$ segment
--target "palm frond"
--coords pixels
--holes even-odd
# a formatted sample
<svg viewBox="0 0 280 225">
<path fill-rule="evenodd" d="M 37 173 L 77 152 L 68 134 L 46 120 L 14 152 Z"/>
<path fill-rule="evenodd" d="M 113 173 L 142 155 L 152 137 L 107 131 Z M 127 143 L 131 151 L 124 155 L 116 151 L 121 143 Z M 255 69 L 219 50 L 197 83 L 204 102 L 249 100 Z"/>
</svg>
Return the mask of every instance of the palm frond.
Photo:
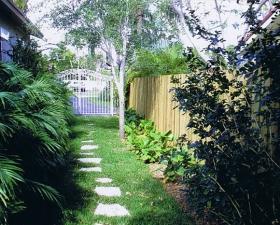
<svg viewBox="0 0 280 225">
<path fill-rule="evenodd" d="M 23 170 L 20 168 L 18 163 L 6 157 L 0 156 L 0 203 L 1 203 L 5 206 L 7 206 L 7 203 L 14 192 L 14 190 L 18 182 L 24 182 L 24 178 L 22 176 Z"/>
<path fill-rule="evenodd" d="M 58 191 L 53 188 L 52 187 L 35 181 L 27 180 L 26 179 L 26 183 L 31 190 L 35 193 L 39 194 L 39 196 L 43 199 L 54 203 L 61 207 L 61 202 L 60 202 L 62 197 L 58 192 Z"/>
</svg>

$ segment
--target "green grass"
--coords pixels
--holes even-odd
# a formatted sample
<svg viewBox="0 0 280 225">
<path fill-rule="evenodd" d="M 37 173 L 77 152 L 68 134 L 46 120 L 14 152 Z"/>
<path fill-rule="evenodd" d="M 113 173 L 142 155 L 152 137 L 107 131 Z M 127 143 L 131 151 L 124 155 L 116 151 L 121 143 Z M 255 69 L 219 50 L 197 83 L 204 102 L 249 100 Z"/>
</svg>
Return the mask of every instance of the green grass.
<svg viewBox="0 0 280 225">
<path fill-rule="evenodd" d="M 82 140 L 86 140 L 93 139 L 96 144 L 100 146 L 99 150 L 94 150 L 95 156 L 103 158 L 101 165 L 102 169 L 102 173 L 84 173 L 78 172 L 78 168 L 82 166 L 81 164 L 76 166 L 74 175 L 70 176 L 69 180 L 73 179 L 75 188 L 69 192 L 68 207 L 64 212 L 64 219 L 63 224 L 68 225 L 92 225 L 96 223 L 115 225 L 189 225 L 193 224 L 187 216 L 182 211 L 174 199 L 165 192 L 161 183 L 150 175 L 148 170 L 148 166 L 137 159 L 134 153 L 127 151 L 126 146 L 118 139 L 118 122 L 116 118 L 102 117 L 94 117 L 82 118 L 80 117 L 73 128 L 74 134 L 74 138 L 71 144 L 76 153 L 77 158 Z M 98 203 L 117 203 L 126 207 L 130 211 L 130 216 L 119 218 L 108 218 L 100 216 L 94 216 L 93 213 Z M 121 188 L 122 196 L 114 198 L 100 197 L 92 191 L 98 184 L 94 180 L 99 177 L 108 177 L 113 179 L 113 183 L 106 186 L 117 186 Z M 65 186 L 70 185 L 71 182 L 65 181 Z M 94 124 L 92 127 L 88 124 Z"/>
</svg>

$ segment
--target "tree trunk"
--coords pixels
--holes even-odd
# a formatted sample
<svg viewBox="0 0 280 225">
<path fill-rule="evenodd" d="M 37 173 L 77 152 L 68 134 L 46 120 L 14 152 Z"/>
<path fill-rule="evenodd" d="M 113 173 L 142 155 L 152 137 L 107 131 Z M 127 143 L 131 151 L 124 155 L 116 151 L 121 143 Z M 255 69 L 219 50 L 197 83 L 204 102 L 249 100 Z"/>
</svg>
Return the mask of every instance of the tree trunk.
<svg viewBox="0 0 280 225">
<path fill-rule="evenodd" d="M 144 15 L 142 14 L 144 13 L 142 8 L 141 8 L 137 10 L 137 17 L 136 15 L 137 19 L 136 17 L 137 21 L 137 34 L 140 35 L 142 34 L 143 20 Z"/>
<path fill-rule="evenodd" d="M 125 101 L 124 96 L 125 95 L 121 94 L 119 96 L 119 134 L 121 140 L 122 138 L 122 141 L 125 137 Z"/>
<path fill-rule="evenodd" d="M 126 81 L 125 74 L 125 69 L 126 61 L 125 57 L 124 57 L 121 63 L 120 69 L 119 86 L 119 135 L 121 139 L 124 139 L 125 137 L 125 79 Z"/>
</svg>

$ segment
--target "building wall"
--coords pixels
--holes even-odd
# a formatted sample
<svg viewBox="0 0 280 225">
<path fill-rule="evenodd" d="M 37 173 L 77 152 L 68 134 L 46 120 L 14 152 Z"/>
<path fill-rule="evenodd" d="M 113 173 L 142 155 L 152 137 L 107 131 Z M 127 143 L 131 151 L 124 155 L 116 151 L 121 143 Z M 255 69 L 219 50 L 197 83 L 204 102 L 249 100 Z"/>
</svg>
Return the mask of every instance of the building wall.
<svg viewBox="0 0 280 225">
<path fill-rule="evenodd" d="M 13 21 L 10 17 L 10 16 L 5 14 L 5 12 L 2 12 L 0 8 L 0 60 L 4 62 L 8 62 L 12 61 L 10 56 L 12 53 L 12 45 L 16 43 L 16 40 L 20 38 L 20 39 L 24 37 L 24 34 L 19 25 L 14 22 Z"/>
</svg>

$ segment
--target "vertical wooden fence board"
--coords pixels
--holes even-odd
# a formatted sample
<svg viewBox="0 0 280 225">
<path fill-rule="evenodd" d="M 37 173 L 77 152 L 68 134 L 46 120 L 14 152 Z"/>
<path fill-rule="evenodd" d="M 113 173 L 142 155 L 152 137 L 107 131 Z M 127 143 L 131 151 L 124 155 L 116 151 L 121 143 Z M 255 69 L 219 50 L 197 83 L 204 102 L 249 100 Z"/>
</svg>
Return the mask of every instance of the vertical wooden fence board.
<svg viewBox="0 0 280 225">
<path fill-rule="evenodd" d="M 171 130 L 174 135 L 178 136 L 182 134 L 187 133 L 185 127 L 188 120 L 188 117 L 180 112 L 178 108 L 174 109 L 178 104 L 173 100 L 173 96 L 174 92 L 169 91 L 175 86 L 171 82 L 171 76 L 159 76 L 157 77 L 151 77 L 135 78 L 131 84 L 130 88 L 129 107 L 134 109 L 141 115 L 145 116 L 145 118 L 154 121 L 156 126 L 159 131 L 165 132 Z"/>
<path fill-rule="evenodd" d="M 194 134 L 192 130 L 186 129 L 186 126 L 190 120 L 188 113 L 184 114 L 177 109 L 179 108 L 173 109 L 179 104 L 172 100 L 174 92 L 169 91 L 175 86 L 171 82 L 171 76 L 159 76 L 157 77 L 149 77 L 135 78 L 130 86 L 129 107 L 135 109 L 140 114 L 145 116 L 145 118 L 154 121 L 157 128 L 161 131 L 165 132 L 171 130 L 174 135 L 179 136 L 183 134 L 187 134 L 189 140 L 194 141 L 199 140 L 198 136 Z M 261 125 L 261 131 L 266 143 L 272 145 L 271 140 L 271 135 L 279 135 L 279 124 L 275 124 L 268 126 L 261 116 L 256 116 L 257 112 L 261 111 L 260 100 L 256 95 L 254 104 L 252 106 L 252 115 Z M 183 81 L 186 79 L 186 75 L 174 75 Z M 279 108 L 279 104 L 274 106 Z M 263 85 L 269 85 L 268 83 Z M 232 75 L 228 75 L 230 76 L 235 77 Z"/>
</svg>

